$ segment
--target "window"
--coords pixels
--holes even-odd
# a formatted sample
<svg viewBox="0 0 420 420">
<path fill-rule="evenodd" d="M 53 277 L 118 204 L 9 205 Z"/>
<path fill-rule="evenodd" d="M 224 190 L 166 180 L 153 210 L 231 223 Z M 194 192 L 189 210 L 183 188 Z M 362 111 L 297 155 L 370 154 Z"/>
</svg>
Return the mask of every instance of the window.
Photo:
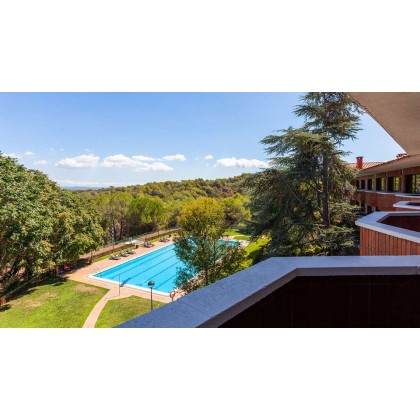
<svg viewBox="0 0 420 420">
<path fill-rule="evenodd" d="M 384 191 L 385 189 L 385 178 L 376 178 L 376 190 L 379 191 Z"/>
<path fill-rule="evenodd" d="M 406 192 L 409 193 L 420 193 L 420 176 L 419 174 L 416 174 L 412 175 L 407 175 L 406 178 Z"/>
<path fill-rule="evenodd" d="M 365 187 L 366 181 L 365 180 L 361 180 L 361 189 L 364 190 L 365 190 L 366 186 Z"/>
<path fill-rule="evenodd" d="M 359 190 L 360 188 L 360 181 L 358 180 L 356 180 L 356 189 Z"/>
<path fill-rule="evenodd" d="M 400 181 L 399 177 L 389 177 L 388 180 L 388 191 L 391 192 L 398 192 L 399 190 Z"/>
<path fill-rule="evenodd" d="M 371 190 L 373 189 L 372 186 L 372 179 L 368 179 L 367 182 L 367 190 Z"/>
</svg>

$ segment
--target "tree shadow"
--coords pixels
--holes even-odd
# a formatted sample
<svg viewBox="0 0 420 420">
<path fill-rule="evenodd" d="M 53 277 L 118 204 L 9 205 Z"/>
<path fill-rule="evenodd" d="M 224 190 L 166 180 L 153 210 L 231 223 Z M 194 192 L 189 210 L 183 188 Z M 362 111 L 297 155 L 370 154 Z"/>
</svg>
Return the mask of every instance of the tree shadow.
<svg viewBox="0 0 420 420">
<path fill-rule="evenodd" d="M 68 280 L 58 277 L 52 276 L 43 280 L 38 283 L 31 285 L 29 285 L 26 289 L 22 290 L 18 293 L 15 294 L 17 295 L 13 295 L 9 301 L 13 301 L 20 298 L 31 294 L 38 290 L 38 287 L 44 285 L 50 285 L 56 287 L 60 286 L 66 283 L 67 281 Z"/>
<path fill-rule="evenodd" d="M 56 287 L 65 284 L 67 281 L 68 280 L 60 277 L 49 277 L 49 278 L 44 280 L 40 283 L 37 285 L 52 285 Z"/>
<path fill-rule="evenodd" d="M 251 236 L 252 234 L 252 232 L 248 229 L 245 227 L 238 229 L 238 232 L 239 234 Z"/>
<path fill-rule="evenodd" d="M 11 305 L 10 304 L 6 304 L 2 306 L 0 306 L 0 313 L 3 312 L 7 311 L 7 310 L 11 309 Z"/>
<path fill-rule="evenodd" d="M 259 248 L 253 250 L 248 254 L 247 258 L 252 259 L 253 265 L 262 261 L 267 257 L 264 255 L 265 251 L 267 245 L 264 245 Z"/>
</svg>

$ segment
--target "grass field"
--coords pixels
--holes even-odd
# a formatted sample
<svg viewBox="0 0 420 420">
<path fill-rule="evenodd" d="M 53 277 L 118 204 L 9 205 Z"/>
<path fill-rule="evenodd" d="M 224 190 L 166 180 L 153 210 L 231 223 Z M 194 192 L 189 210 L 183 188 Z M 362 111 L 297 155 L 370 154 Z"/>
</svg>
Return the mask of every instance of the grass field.
<svg viewBox="0 0 420 420">
<path fill-rule="evenodd" d="M 109 291 L 106 289 L 56 277 L 52 277 L 39 284 L 32 287 L 24 294 L 16 299 L 9 302 L 4 306 L 0 307 L 0 328 L 12 327 L 17 328 L 43 328 L 52 327 L 57 328 L 70 327 L 75 328 L 82 327 L 87 317 L 97 302 Z"/>
<path fill-rule="evenodd" d="M 109 300 L 101 313 L 96 323 L 95 328 L 110 328 L 118 325 L 150 311 L 150 300 L 134 296 L 120 299 Z M 164 305 L 163 303 L 153 301 L 153 307 L 154 309 Z"/>
<path fill-rule="evenodd" d="M 224 232 L 224 236 L 232 236 L 237 240 L 250 240 L 250 235 L 249 235 L 244 231 L 241 229 L 229 229 Z"/>
<path fill-rule="evenodd" d="M 268 243 L 269 242 L 269 238 L 265 237 L 263 237 L 254 242 L 251 242 L 245 249 L 246 254 L 246 258 L 244 262 L 243 263 L 243 268 L 247 268 L 259 261 L 259 259 L 261 256 L 263 252 L 264 248 Z"/>
</svg>

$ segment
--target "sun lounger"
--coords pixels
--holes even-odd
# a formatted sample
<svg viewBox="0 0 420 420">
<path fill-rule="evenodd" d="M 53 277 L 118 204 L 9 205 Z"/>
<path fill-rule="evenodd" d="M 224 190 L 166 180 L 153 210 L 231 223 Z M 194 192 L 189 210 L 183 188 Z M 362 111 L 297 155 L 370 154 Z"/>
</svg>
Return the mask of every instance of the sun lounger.
<svg viewBox="0 0 420 420">
<path fill-rule="evenodd" d="M 129 254 L 135 254 L 137 253 L 133 250 L 127 249 L 126 253 L 127 252 Z"/>
<path fill-rule="evenodd" d="M 114 260 L 118 260 L 122 258 L 118 255 L 116 254 L 111 254 L 110 259 Z"/>
<path fill-rule="evenodd" d="M 149 248 L 156 246 L 150 242 L 146 241 L 145 240 L 144 247 Z"/>
<path fill-rule="evenodd" d="M 127 253 L 120 251 L 120 254 L 119 255 L 123 257 L 127 257 L 129 255 Z"/>
</svg>

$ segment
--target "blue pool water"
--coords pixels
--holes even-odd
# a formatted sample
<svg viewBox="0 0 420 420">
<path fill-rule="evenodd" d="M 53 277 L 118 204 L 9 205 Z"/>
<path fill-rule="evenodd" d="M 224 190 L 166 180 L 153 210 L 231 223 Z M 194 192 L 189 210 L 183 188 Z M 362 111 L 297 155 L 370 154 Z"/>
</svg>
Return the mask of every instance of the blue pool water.
<svg viewBox="0 0 420 420">
<path fill-rule="evenodd" d="M 147 283 L 153 279 L 155 285 L 153 289 L 165 293 L 169 293 L 176 288 L 174 283 L 177 276 L 177 268 L 184 268 L 183 262 L 179 260 L 175 253 L 175 245 L 172 244 L 152 252 L 96 274 L 95 277 L 109 281 L 120 282 L 121 286 L 130 285 L 148 289 Z M 236 245 L 239 242 L 229 242 Z"/>
</svg>

